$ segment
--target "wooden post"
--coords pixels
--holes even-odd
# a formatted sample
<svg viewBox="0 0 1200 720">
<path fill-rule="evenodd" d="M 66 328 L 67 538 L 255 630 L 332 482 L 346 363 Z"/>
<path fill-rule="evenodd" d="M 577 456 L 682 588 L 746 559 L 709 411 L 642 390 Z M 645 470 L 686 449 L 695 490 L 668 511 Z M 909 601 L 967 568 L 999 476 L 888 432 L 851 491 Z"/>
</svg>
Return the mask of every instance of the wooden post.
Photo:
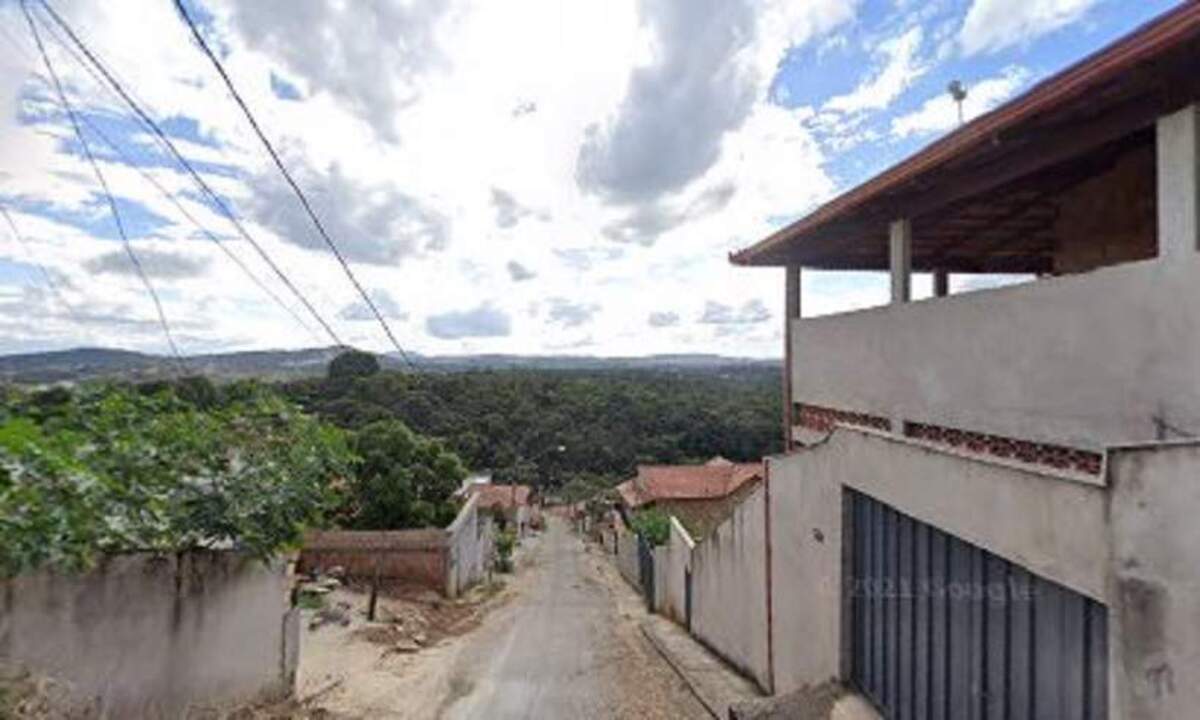
<svg viewBox="0 0 1200 720">
<path fill-rule="evenodd" d="M 367 617 L 368 621 L 374 622 L 376 617 L 376 613 L 378 589 L 380 581 L 380 571 L 378 559 L 376 559 L 371 587 Z"/>
</svg>

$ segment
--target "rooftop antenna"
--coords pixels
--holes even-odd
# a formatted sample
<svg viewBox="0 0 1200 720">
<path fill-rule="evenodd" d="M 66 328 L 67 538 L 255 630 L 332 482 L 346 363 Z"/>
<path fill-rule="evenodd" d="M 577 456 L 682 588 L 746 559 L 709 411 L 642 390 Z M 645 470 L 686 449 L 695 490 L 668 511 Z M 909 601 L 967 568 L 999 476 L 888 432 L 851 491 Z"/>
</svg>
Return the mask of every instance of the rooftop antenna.
<svg viewBox="0 0 1200 720">
<path fill-rule="evenodd" d="M 964 123 L 964 118 L 963 103 L 967 96 L 967 90 L 963 83 L 959 80 L 955 79 L 949 83 L 948 90 L 957 107 L 958 118 L 958 122 L 960 126 Z"/>
</svg>

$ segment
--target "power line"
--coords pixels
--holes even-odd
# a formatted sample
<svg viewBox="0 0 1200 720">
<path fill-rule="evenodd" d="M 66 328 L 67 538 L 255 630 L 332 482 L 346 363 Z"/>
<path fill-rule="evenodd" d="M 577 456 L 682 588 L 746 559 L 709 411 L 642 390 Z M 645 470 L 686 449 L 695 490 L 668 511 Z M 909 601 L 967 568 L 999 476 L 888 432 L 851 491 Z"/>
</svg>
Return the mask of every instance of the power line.
<svg viewBox="0 0 1200 720">
<path fill-rule="evenodd" d="M 307 332 L 319 341 L 319 337 L 303 319 L 260 279 L 250 269 L 226 244 L 223 240 L 198 221 L 174 195 L 171 191 L 166 188 L 150 173 L 140 166 L 132 159 L 105 133 L 85 116 L 80 116 L 82 121 L 94 135 L 98 137 L 128 165 L 132 167 L 164 197 L 188 221 L 201 233 L 223 251 L 226 256 L 237 265 L 246 276 L 276 304 L 285 311 Z"/>
<path fill-rule="evenodd" d="M 352 271 L 349 264 L 322 224 L 305 195 L 282 162 L 278 154 L 262 130 L 250 109 L 237 90 L 222 64 L 209 47 L 181 0 L 175 0 L 176 8 L 203 52 L 213 65 L 276 166 L 298 199 L 314 226 L 341 266 L 344 272 L 379 323 L 390 341 L 406 364 L 412 369 L 416 369 L 396 338 L 384 317 Z"/>
<path fill-rule="evenodd" d="M 116 201 L 81 129 L 74 108 L 70 102 L 55 71 L 27 4 L 27 0 L 22 0 L 21 7 L 26 18 L 39 53 L 63 107 L 67 113 L 76 136 L 105 196 L 127 255 L 146 290 L 152 298 L 158 316 L 159 322 L 175 360 L 181 372 L 187 371 L 171 331 L 159 298 L 128 238 Z"/>
<path fill-rule="evenodd" d="M 72 304 L 68 302 L 49 271 L 41 262 L 37 260 L 24 237 L 20 232 L 8 211 L 4 206 L 0 204 L 0 214 L 4 219 L 10 230 L 13 238 L 22 246 L 23 250 L 30 262 L 38 268 L 48 288 L 59 304 L 63 306 L 72 319 L 78 324 L 82 324 L 80 318 Z"/>
<path fill-rule="evenodd" d="M 124 87 L 102 61 L 96 56 L 46 0 L 41 0 L 41 4 L 54 22 L 66 34 L 70 41 L 88 61 L 82 65 L 90 72 L 98 71 L 103 78 L 102 84 L 110 87 L 135 114 L 143 126 L 149 130 L 159 143 L 190 176 L 201 192 L 234 227 L 240 236 L 249 243 L 280 280 L 318 322 L 337 347 L 345 346 L 329 324 L 291 280 L 250 234 L 236 215 L 195 169 L 191 162 L 186 159 L 166 134 Z"/>
</svg>

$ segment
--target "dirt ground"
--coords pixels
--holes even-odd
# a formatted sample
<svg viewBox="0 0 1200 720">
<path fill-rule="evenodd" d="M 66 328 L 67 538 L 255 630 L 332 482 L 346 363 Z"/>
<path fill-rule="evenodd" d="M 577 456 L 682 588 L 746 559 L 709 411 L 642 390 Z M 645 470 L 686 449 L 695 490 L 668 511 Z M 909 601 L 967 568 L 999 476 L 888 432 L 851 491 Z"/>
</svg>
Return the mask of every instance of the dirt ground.
<svg viewBox="0 0 1200 720">
<path fill-rule="evenodd" d="M 597 547 L 586 544 L 555 517 L 544 534 L 524 541 L 517 555 L 517 572 L 504 578 L 504 586 L 479 587 L 460 601 L 443 601 L 429 594 L 413 594 L 403 598 L 380 598 L 378 623 L 365 622 L 366 594 L 342 589 L 330 594 L 325 605 L 346 611 L 309 630 L 317 611 L 305 611 L 297 701 L 286 709 L 296 717 L 327 718 L 486 719 L 529 718 L 626 718 L 671 720 L 709 717 L 704 709 L 643 636 L 637 623 L 646 614 L 640 598 L 619 576 Z"/>
</svg>

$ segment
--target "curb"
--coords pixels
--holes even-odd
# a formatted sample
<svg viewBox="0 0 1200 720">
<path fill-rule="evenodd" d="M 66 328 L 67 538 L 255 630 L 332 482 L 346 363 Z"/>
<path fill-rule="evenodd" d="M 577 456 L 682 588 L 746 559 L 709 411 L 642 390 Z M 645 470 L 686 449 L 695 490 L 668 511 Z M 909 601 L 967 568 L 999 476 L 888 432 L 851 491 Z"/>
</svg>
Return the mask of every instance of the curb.
<svg viewBox="0 0 1200 720">
<path fill-rule="evenodd" d="M 663 659 L 682 680 L 689 690 L 706 709 L 714 720 L 723 720 L 722 710 L 715 707 L 713 702 L 703 695 L 697 685 L 679 664 L 674 657 L 660 642 L 654 632 L 650 628 L 648 623 L 643 621 L 639 626 L 643 634 Z M 724 712 L 729 711 L 725 707 Z"/>
</svg>

